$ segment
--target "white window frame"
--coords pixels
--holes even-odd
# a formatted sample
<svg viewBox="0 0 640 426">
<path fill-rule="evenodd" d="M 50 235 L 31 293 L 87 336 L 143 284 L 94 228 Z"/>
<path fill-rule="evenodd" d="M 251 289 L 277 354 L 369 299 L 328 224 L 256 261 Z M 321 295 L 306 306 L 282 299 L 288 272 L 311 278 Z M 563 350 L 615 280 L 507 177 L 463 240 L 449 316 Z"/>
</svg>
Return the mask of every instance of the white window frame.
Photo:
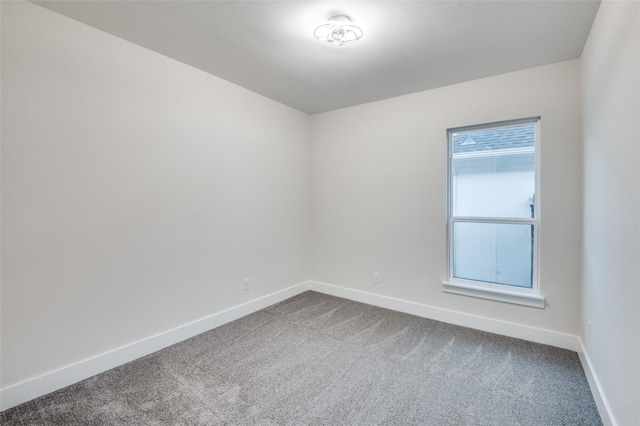
<svg viewBox="0 0 640 426">
<path fill-rule="evenodd" d="M 540 292 L 538 257 L 540 217 L 540 116 L 520 119 L 511 120 L 468 126 L 447 129 L 447 259 L 448 271 L 447 280 L 442 283 L 444 292 L 540 308 L 544 308 L 546 302 Z M 534 158 L 535 190 L 534 218 L 519 218 L 473 217 L 453 216 L 452 178 L 453 166 L 453 137 L 454 133 L 518 125 L 521 124 L 535 124 Z M 453 228 L 455 223 L 466 223 L 522 224 L 533 226 L 532 281 L 532 288 L 522 288 L 494 283 L 490 283 L 453 277 Z M 517 148 L 509 151 L 523 151 Z M 505 150 L 504 154 L 509 153 Z"/>
</svg>

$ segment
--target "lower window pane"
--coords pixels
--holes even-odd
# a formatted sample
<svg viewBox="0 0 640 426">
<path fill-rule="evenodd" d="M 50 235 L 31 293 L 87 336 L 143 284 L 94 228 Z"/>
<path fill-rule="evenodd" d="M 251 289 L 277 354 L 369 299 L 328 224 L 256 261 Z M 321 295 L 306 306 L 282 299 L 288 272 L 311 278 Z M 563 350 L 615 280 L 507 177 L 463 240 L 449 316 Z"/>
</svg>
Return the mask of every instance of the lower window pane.
<svg viewBox="0 0 640 426">
<path fill-rule="evenodd" d="M 454 222 L 453 233 L 453 277 L 521 288 L 532 288 L 533 246 L 533 225 L 527 224 L 506 224 L 462 222 Z"/>
</svg>

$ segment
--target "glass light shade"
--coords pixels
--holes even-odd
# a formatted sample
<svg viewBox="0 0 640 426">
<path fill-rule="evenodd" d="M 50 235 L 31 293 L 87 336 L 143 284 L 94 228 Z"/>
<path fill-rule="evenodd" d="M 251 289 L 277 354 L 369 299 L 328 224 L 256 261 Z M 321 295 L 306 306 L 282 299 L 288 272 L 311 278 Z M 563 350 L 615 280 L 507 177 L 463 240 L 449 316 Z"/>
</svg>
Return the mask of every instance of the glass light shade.
<svg viewBox="0 0 640 426">
<path fill-rule="evenodd" d="M 327 23 L 316 28 L 314 35 L 319 41 L 327 42 L 332 45 L 339 46 L 348 46 L 363 37 L 363 31 L 359 27 L 350 23 L 350 19 L 345 16 L 335 16 Z"/>
</svg>

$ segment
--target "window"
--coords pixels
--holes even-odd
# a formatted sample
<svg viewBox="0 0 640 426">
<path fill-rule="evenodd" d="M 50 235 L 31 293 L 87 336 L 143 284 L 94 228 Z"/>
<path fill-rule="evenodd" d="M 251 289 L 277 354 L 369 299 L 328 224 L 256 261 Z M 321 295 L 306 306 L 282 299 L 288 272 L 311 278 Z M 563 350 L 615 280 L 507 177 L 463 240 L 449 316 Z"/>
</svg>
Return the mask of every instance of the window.
<svg viewBox="0 0 640 426">
<path fill-rule="evenodd" d="M 537 163 L 538 118 L 526 119 L 458 128 L 448 129 L 448 278 L 443 287 L 443 291 L 544 308 L 544 300 L 539 293 L 537 278 L 538 210 L 536 199 L 538 182 Z"/>
</svg>

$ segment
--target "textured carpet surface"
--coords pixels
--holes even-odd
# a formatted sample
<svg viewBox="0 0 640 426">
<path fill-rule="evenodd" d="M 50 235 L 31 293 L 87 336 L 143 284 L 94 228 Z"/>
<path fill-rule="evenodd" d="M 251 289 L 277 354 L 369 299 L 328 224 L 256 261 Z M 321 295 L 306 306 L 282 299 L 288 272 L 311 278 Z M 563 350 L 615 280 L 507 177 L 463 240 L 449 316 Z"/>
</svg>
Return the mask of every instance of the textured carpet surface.
<svg viewBox="0 0 640 426">
<path fill-rule="evenodd" d="M 263 310 L 153 354 L 1 413 L 0 424 L 6 425 L 432 425 L 601 425 L 600 418 L 576 353 L 569 351 L 447 324 L 313 292 L 307 292 Z"/>
</svg>

